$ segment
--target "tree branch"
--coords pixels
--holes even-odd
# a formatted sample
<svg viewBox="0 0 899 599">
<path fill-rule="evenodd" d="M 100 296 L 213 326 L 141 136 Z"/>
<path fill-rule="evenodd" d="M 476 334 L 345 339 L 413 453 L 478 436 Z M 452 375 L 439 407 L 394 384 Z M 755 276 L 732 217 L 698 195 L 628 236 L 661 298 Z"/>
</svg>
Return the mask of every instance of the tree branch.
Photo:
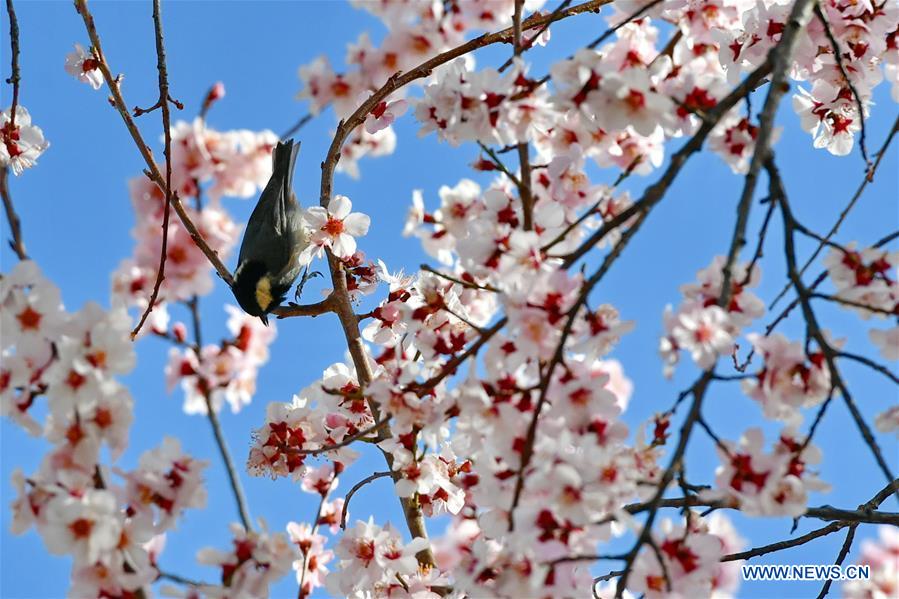
<svg viewBox="0 0 899 599">
<path fill-rule="evenodd" d="M 8 244 L 21 261 L 30 259 L 27 254 L 22 235 L 21 228 L 21 221 L 15 211 L 8 184 L 8 167 L 3 167 L 0 171 L 0 193 L 9 225 L 12 237 Z"/>
<path fill-rule="evenodd" d="M 17 108 L 18 104 L 19 90 L 21 79 L 19 65 L 19 31 L 17 18 L 12 0 L 6 0 L 6 6 L 9 20 L 11 55 L 11 76 L 5 81 L 13 86 L 13 96 L 10 111 L 10 125 L 14 128 Z"/>
<path fill-rule="evenodd" d="M 350 501 L 353 495 L 365 485 L 379 478 L 392 476 L 392 472 L 388 471 L 384 471 L 382 472 L 376 472 L 361 480 L 354 485 L 349 491 L 345 497 L 344 503 L 341 515 L 340 528 L 344 530 L 346 529 L 346 520 L 348 513 L 348 509 Z"/>
<path fill-rule="evenodd" d="M 207 417 L 213 430 L 213 434 L 225 468 L 242 523 L 245 529 L 249 531 L 253 529 L 245 495 L 240 482 L 238 474 L 226 442 L 218 417 L 211 400 L 211 392 L 207 389 L 203 389 L 203 395 L 207 410 Z M 195 342 L 194 351 L 198 362 L 202 362 L 202 334 L 198 299 L 195 295 L 187 304 L 191 314 Z"/>
<path fill-rule="evenodd" d="M 134 340 L 155 306 L 161 285 L 165 277 L 165 268 L 167 257 L 168 234 L 172 196 L 171 178 L 172 174 L 171 163 L 171 128 L 169 102 L 169 88 L 162 25 L 160 0 L 153 0 L 153 15 L 157 61 L 159 97 L 157 105 L 161 110 L 164 141 L 165 171 L 165 203 L 163 217 L 161 246 L 159 263 L 155 282 L 146 308 L 131 333 L 131 339 Z"/>
</svg>

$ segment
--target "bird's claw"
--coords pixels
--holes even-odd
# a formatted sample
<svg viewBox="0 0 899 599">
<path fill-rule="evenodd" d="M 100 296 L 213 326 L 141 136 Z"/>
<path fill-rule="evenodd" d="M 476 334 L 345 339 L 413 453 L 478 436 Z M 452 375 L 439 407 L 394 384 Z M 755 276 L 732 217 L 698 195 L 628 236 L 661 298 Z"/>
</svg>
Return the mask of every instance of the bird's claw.
<svg viewBox="0 0 899 599">
<path fill-rule="evenodd" d="M 301 295 L 304 287 L 307 281 L 317 276 L 323 276 L 321 272 L 316 271 L 310 272 L 308 265 L 305 269 L 300 281 L 295 290 L 294 296 L 294 300 L 298 302 Z"/>
</svg>

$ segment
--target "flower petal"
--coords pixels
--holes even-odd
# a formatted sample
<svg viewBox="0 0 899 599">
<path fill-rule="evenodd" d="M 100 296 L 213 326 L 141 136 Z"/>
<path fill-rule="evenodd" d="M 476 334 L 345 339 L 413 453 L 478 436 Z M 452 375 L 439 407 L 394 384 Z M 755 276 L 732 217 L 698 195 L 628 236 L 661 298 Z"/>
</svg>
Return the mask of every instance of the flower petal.
<svg viewBox="0 0 899 599">
<path fill-rule="evenodd" d="M 350 200 L 345 196 L 341 195 L 337 195 L 329 202 L 328 209 L 329 213 L 338 219 L 342 220 L 350 214 L 352 205 Z"/>
<path fill-rule="evenodd" d="M 357 237 L 366 235 L 370 225 L 370 217 L 363 213 L 352 213 L 343 220 L 344 226 L 344 232 L 355 237 Z"/>
<path fill-rule="evenodd" d="M 345 258 L 353 255 L 356 250 L 356 242 L 353 236 L 345 234 L 341 234 L 332 242 L 332 251 L 334 255 L 341 258 Z"/>
</svg>

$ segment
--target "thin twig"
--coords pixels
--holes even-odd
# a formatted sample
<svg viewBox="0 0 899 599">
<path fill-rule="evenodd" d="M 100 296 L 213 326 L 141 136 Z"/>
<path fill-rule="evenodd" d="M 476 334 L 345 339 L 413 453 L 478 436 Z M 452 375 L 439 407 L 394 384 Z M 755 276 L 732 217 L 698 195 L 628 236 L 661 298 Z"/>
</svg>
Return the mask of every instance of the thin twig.
<svg viewBox="0 0 899 599">
<path fill-rule="evenodd" d="M 594 49 L 626 25 L 639 19 L 645 14 L 663 2 L 665 0 L 654 0 L 642 7 L 627 18 L 616 25 L 608 29 L 597 38 L 588 44 L 586 48 Z"/>
<path fill-rule="evenodd" d="M 170 572 L 158 570 L 158 579 L 171 581 L 176 583 L 194 587 L 213 586 L 202 582 L 187 578 Z"/>
<path fill-rule="evenodd" d="M 168 235 L 172 194 L 171 178 L 172 174 L 171 155 L 171 130 L 169 100 L 169 87 L 162 24 L 160 0 L 153 0 L 153 15 L 157 61 L 159 98 L 157 104 L 160 109 L 164 139 L 165 175 L 165 186 L 164 190 L 165 200 L 162 227 L 162 234 L 159 264 L 153 288 L 146 307 L 137 324 L 131 332 L 131 339 L 134 340 L 155 306 L 159 293 L 161 285 L 165 277 L 165 268 L 167 257 Z"/>
<path fill-rule="evenodd" d="M 833 295 L 818 293 L 810 293 L 810 297 L 814 299 L 820 299 L 863 310 L 868 312 L 881 314 L 888 317 L 893 317 L 897 316 L 895 309 L 891 310 L 878 307 Z"/>
<path fill-rule="evenodd" d="M 840 350 L 840 351 L 835 352 L 835 355 L 860 363 L 880 373 L 895 383 L 899 385 L 899 376 L 893 373 L 886 367 L 864 356 Z"/>
<path fill-rule="evenodd" d="M 466 288 L 475 289 L 497 293 L 501 291 L 497 288 L 488 284 L 483 285 L 463 280 L 438 270 L 426 264 L 421 264 L 420 267 L 421 270 L 432 274 L 446 280 L 462 286 Z"/>
<path fill-rule="evenodd" d="M 283 141 L 293 136 L 309 122 L 311 121 L 314 116 L 313 114 L 309 113 L 300 118 L 298 121 L 281 135 L 280 138 Z"/>
<path fill-rule="evenodd" d="M 13 95 L 10 113 L 10 127 L 14 128 L 19 95 L 19 91 L 21 78 L 19 64 L 19 32 L 18 23 L 12 0 L 6 0 L 6 5 L 9 21 L 11 53 L 11 76 L 5 81 L 13 86 Z"/>
<path fill-rule="evenodd" d="M 248 531 L 252 530 L 252 522 L 243 489 L 240 482 L 238 474 L 229 450 L 216 412 L 212 403 L 210 390 L 204 390 L 203 395 L 207 410 L 207 416 L 213 431 L 214 437 L 227 473 L 232 491 L 243 526 Z M 191 315 L 192 320 L 195 346 L 194 350 L 197 361 L 202 362 L 202 330 L 199 309 L 199 299 L 195 296 L 186 303 Z"/>
<path fill-rule="evenodd" d="M 530 39 L 530 43 L 522 50 L 525 51 L 533 47 L 533 42 L 539 39 L 542 34 L 547 30 L 553 21 L 553 18 L 570 5 L 572 0 L 565 0 L 557 6 L 550 15 L 549 19 Z M 514 63 L 514 56 L 508 59 L 497 69 L 501 73 Z"/>
<path fill-rule="evenodd" d="M 507 176 L 512 183 L 518 188 L 520 189 L 522 184 L 518 177 L 509 170 L 498 156 L 494 150 L 482 142 L 478 141 L 479 147 L 487 154 L 495 168 Z"/>
<path fill-rule="evenodd" d="M 835 561 L 835 565 L 840 566 L 848 555 L 855 537 L 855 533 L 858 526 L 859 525 L 855 524 L 850 526 L 843 544 Z M 828 593 L 832 584 L 833 580 L 828 578 L 825 582 L 817 598 L 818 599 L 823 599 Z"/>
<path fill-rule="evenodd" d="M 764 244 L 771 219 L 776 205 L 774 201 L 768 201 L 768 207 L 758 237 L 756 249 L 751 260 L 746 270 L 744 277 L 739 284 L 745 287 L 749 282 L 751 278 L 753 270 L 758 262 L 762 257 L 764 252 Z"/>
<path fill-rule="evenodd" d="M 290 317 L 305 316 L 313 317 L 334 311 L 335 300 L 333 299 L 333 295 L 329 295 L 326 299 L 316 303 L 303 305 L 290 303 L 288 306 L 280 306 L 273 311 L 279 320 Z"/>
<path fill-rule="evenodd" d="M 735 561 L 744 560 L 774 552 L 780 551 L 807 543 L 813 540 L 830 534 L 850 525 L 849 523 L 843 522 L 834 522 L 824 527 L 820 528 L 798 537 L 777 542 L 745 551 L 726 555 L 721 558 L 721 562 Z"/>
<path fill-rule="evenodd" d="M 345 530 L 349 504 L 352 497 L 355 493 L 365 485 L 379 478 L 392 476 L 392 472 L 386 471 L 381 472 L 376 472 L 356 483 L 349 491 L 345 497 L 341 516 L 340 527 Z"/>
<path fill-rule="evenodd" d="M 29 260 L 24 243 L 21 230 L 21 222 L 14 208 L 8 185 L 8 167 L 3 167 L 0 171 L 0 196 L 2 196 L 5 212 L 10 229 L 12 237 L 9 241 L 9 246 L 13 250 L 20 260 Z"/>
</svg>

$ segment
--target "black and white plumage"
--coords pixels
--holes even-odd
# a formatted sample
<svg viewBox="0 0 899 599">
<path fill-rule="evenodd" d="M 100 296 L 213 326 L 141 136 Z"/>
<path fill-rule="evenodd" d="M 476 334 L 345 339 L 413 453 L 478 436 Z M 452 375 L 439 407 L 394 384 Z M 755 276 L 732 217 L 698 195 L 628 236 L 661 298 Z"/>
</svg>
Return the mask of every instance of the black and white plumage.
<svg viewBox="0 0 899 599">
<path fill-rule="evenodd" d="M 302 210 L 292 190 L 292 183 L 295 161 L 301 145 L 290 140 L 279 142 L 273 152 L 273 173 L 261 195 L 247 225 L 241 246 L 232 290 L 239 304 L 248 314 L 258 317 L 267 325 L 267 315 L 279 306 L 302 270 L 298 260 L 299 255 L 308 243 L 302 224 Z"/>
</svg>

